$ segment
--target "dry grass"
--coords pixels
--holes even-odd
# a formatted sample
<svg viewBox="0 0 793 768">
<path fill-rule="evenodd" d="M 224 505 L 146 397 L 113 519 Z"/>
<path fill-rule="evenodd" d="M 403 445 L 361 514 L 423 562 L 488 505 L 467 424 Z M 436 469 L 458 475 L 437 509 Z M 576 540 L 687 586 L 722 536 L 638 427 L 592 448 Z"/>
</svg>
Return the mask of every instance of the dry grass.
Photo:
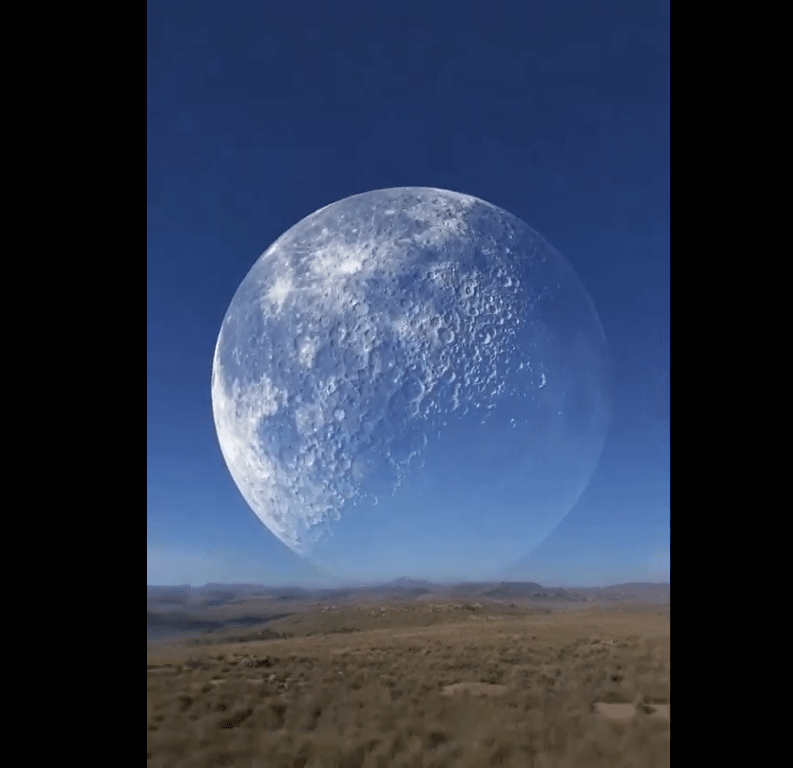
<svg viewBox="0 0 793 768">
<path fill-rule="evenodd" d="M 669 610 L 655 606 L 613 611 L 602 608 L 552 614 L 494 605 L 427 606 L 406 605 L 321 608 L 284 620 L 281 630 L 296 633 L 289 639 L 228 641 L 213 645 L 149 649 L 147 679 L 147 754 L 149 766 L 238 766 L 242 768 L 357 768 L 530 766 L 666 766 L 669 761 Z"/>
</svg>

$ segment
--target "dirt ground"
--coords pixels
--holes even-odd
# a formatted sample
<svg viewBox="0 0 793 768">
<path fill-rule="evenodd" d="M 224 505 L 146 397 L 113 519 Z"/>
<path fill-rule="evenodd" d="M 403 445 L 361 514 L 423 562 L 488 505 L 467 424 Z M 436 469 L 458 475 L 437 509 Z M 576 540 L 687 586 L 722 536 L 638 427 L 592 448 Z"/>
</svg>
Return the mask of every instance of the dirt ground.
<svg viewBox="0 0 793 768">
<path fill-rule="evenodd" d="M 478 603 L 355 605 L 321 606 L 281 622 L 282 632 L 293 636 L 257 641 L 255 626 L 236 635 L 210 636 L 198 642 L 149 646 L 147 652 L 147 761 L 149 766 L 271 768 L 406 768 L 506 766 L 525 768 L 544 766 L 667 766 L 670 759 L 670 665 L 669 606 L 635 604 L 543 610 Z"/>
</svg>

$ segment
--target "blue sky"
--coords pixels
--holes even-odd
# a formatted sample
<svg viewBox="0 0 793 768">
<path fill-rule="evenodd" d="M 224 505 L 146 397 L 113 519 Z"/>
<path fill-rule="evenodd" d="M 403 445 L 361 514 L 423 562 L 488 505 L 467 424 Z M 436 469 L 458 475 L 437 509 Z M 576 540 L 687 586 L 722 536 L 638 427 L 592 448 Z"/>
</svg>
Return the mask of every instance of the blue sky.
<svg viewBox="0 0 793 768">
<path fill-rule="evenodd" d="M 299 4 L 163 2 L 148 7 L 147 160 L 147 583 L 169 584 L 241 581 L 280 584 L 308 581 L 314 572 L 265 529 L 241 498 L 220 453 L 212 416 L 210 378 L 215 342 L 231 298 L 258 256 L 287 229 L 322 206 L 360 192 L 394 186 L 432 186 L 471 194 L 507 209 L 546 237 L 573 265 L 593 299 L 610 344 L 615 376 L 614 422 L 598 468 L 580 500 L 549 538 L 513 567 L 514 576 L 544 583 L 577 585 L 669 580 L 670 519 L 669 498 L 669 10 L 667 2 L 424 3 L 311 5 L 310 14 Z M 406 555 L 404 576 L 422 577 Z"/>
</svg>

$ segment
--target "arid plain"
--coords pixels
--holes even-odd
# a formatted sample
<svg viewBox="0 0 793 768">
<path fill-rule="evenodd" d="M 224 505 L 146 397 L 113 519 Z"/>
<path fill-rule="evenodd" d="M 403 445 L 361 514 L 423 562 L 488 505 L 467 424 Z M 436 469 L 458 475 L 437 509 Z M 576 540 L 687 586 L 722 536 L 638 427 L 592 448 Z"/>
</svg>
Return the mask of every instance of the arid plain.
<svg viewBox="0 0 793 768">
<path fill-rule="evenodd" d="M 342 590 L 273 589 L 255 585 L 208 585 L 202 588 L 149 587 L 147 597 L 147 762 L 148 766 L 271 768 L 345 768 L 530 766 L 667 766 L 670 748 L 670 585 L 626 584 L 603 588 L 555 589 L 532 583 L 467 584 L 446 587 L 403 579 L 381 587 Z"/>
</svg>

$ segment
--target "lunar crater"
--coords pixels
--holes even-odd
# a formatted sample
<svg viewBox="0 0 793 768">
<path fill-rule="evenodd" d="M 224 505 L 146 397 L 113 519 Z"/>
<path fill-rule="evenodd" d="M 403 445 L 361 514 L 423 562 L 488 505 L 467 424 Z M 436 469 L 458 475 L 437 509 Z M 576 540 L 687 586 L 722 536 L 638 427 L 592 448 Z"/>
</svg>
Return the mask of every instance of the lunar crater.
<svg viewBox="0 0 793 768">
<path fill-rule="evenodd" d="M 505 541 L 497 526 L 511 525 L 510 546 L 528 546 L 554 528 L 586 485 L 599 459 L 609 415 L 605 337 L 588 295 L 569 264 L 534 231 L 508 213 L 476 198 L 440 190 L 405 188 L 361 194 L 323 208 L 292 227 L 259 258 L 241 284 L 224 319 L 215 352 L 212 375 L 213 410 L 220 447 L 235 483 L 255 514 L 285 544 L 300 554 L 341 552 L 368 531 L 389 530 L 394 541 L 409 534 L 414 514 L 435 547 L 453 547 L 455 539 L 441 520 L 454 516 L 454 506 L 480 505 L 480 516 L 469 510 L 465 519 L 481 521 L 475 533 L 484 541 Z M 488 488 L 494 481 L 513 502 L 508 513 L 491 507 Z M 487 478 L 481 467 L 514 467 L 501 478 Z M 421 499 L 437 499 L 431 510 Z M 568 418 L 550 421 L 560 411 Z"/>
</svg>

